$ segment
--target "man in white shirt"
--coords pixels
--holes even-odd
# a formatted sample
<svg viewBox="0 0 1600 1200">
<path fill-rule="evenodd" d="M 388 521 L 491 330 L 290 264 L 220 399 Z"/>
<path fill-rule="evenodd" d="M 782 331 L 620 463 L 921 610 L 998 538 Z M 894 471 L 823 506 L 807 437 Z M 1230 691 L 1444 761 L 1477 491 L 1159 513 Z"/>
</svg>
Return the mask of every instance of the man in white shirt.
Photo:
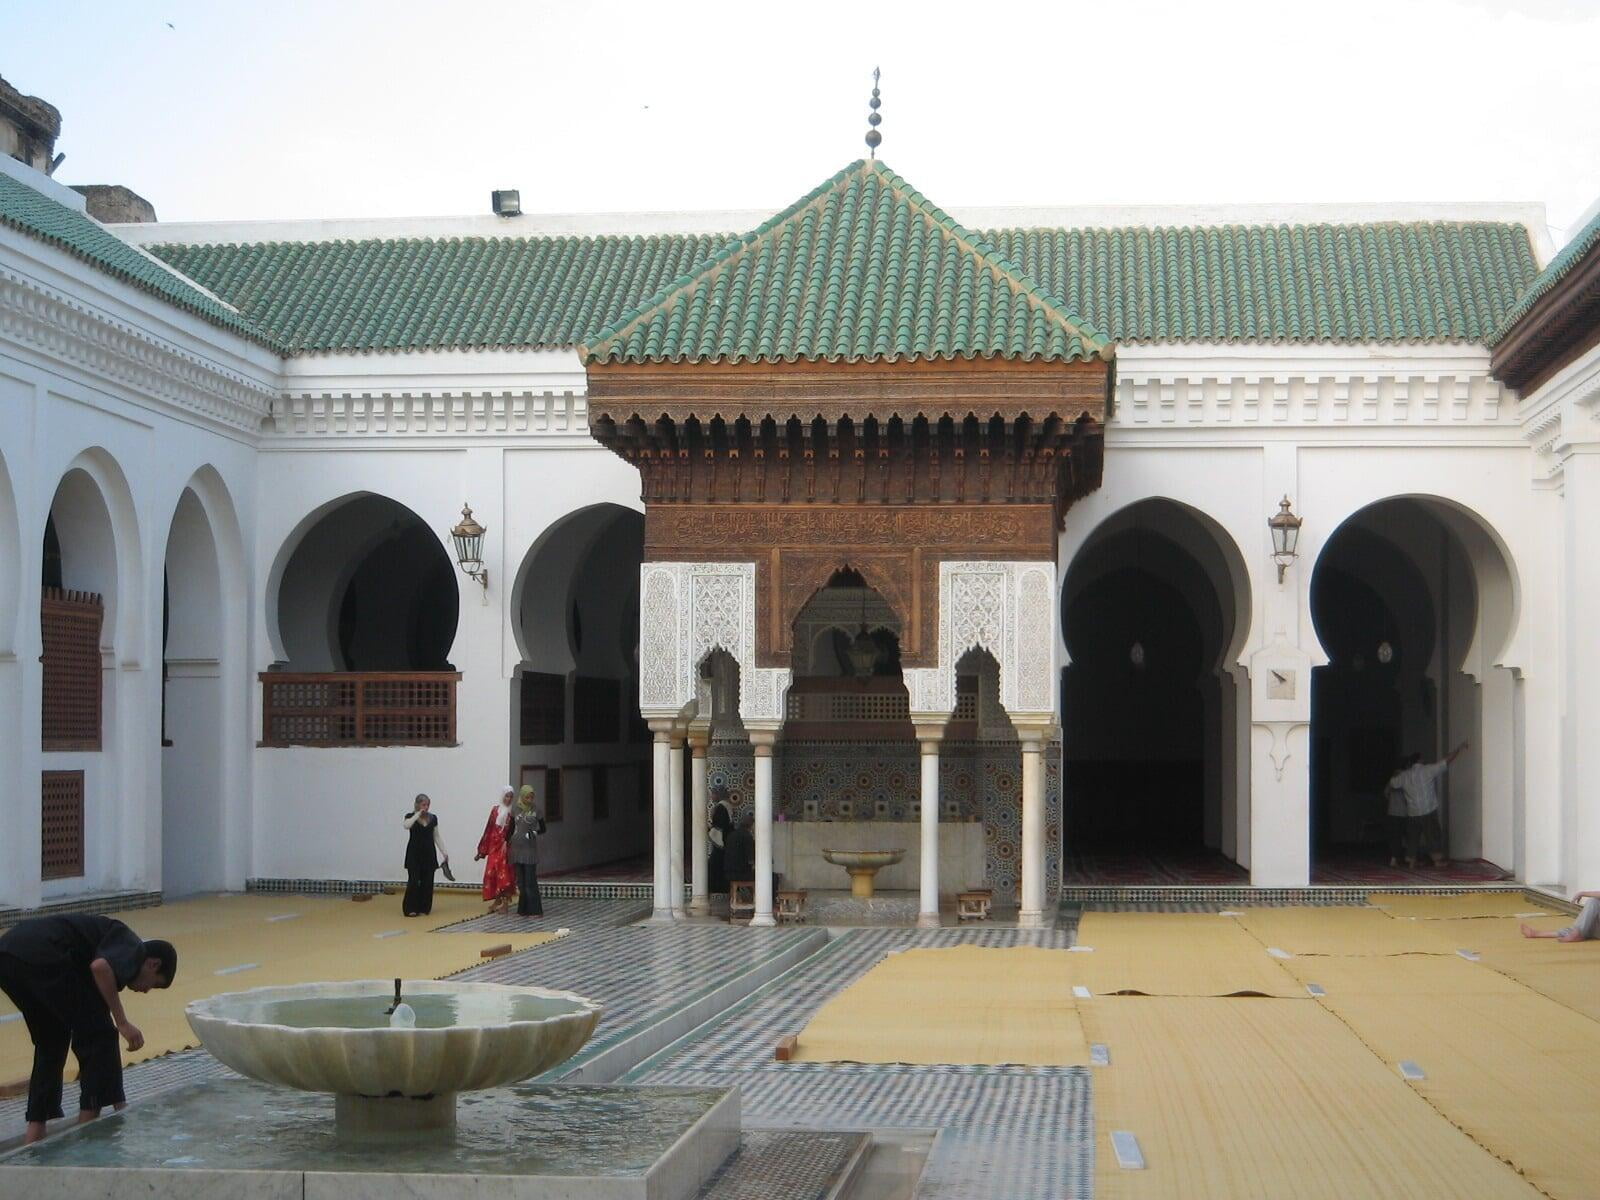
<svg viewBox="0 0 1600 1200">
<path fill-rule="evenodd" d="M 1439 782 L 1455 759 L 1469 746 L 1464 741 L 1442 760 L 1432 763 L 1423 762 L 1420 755 L 1414 755 L 1412 762 L 1398 777 L 1406 802 L 1408 831 L 1407 844 L 1407 865 L 1414 867 L 1424 849 L 1437 867 L 1445 861 L 1439 812 L 1440 808 Z"/>
</svg>

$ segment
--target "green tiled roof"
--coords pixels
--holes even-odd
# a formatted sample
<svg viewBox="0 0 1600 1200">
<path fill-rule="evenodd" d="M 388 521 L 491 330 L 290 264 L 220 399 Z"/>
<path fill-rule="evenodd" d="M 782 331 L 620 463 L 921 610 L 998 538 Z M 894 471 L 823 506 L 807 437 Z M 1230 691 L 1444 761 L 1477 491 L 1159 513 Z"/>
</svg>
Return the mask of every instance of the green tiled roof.
<svg viewBox="0 0 1600 1200">
<path fill-rule="evenodd" d="M 253 324 L 144 253 L 132 247 L 81 212 L 59 202 L 0 171 L 0 222 L 58 247 L 113 276 L 222 327 L 256 341 L 270 344 L 270 340 Z"/>
<path fill-rule="evenodd" d="M 1484 342 L 1539 273 L 1528 233 L 1520 224 L 1489 222 L 1409 222 L 1341 225 L 1009 230 L 980 232 L 976 239 L 1025 271 L 1043 293 L 1116 342 Z M 675 282 L 699 272 L 734 235 L 705 236 L 518 237 L 154 246 L 152 251 L 233 304 L 293 353 L 492 347 L 568 347 L 582 344 Z"/>
<path fill-rule="evenodd" d="M 291 353 L 571 346 L 707 258 L 729 238 L 718 236 L 470 238 L 151 246 L 153 252 L 271 329 Z"/>
<path fill-rule="evenodd" d="M 879 161 L 857 161 L 751 232 L 726 244 L 711 259 L 589 339 L 580 349 L 589 362 L 895 361 L 988 358 L 1069 361 L 1111 356 L 1110 340 L 1049 297 L 978 237 L 958 225 Z"/>
<path fill-rule="evenodd" d="M 1497 345 L 1518 321 L 1530 311 L 1540 298 L 1544 295 L 1600 242 L 1600 212 L 1555 256 L 1544 270 L 1534 279 L 1514 305 L 1504 314 L 1488 340 L 1490 346 Z"/>
</svg>

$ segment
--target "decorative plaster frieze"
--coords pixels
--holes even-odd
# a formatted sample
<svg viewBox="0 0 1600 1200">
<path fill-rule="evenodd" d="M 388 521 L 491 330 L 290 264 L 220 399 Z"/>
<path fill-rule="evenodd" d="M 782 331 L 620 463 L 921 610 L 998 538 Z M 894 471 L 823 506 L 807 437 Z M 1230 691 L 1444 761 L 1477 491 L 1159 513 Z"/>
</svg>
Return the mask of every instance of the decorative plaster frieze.
<svg viewBox="0 0 1600 1200">
<path fill-rule="evenodd" d="M 269 414 L 276 390 L 126 323 L 71 296 L 9 269 L 0 268 L 0 342 L 11 341 L 86 372 L 119 388 L 185 410 L 230 427 L 256 434 Z"/>
<path fill-rule="evenodd" d="M 582 392 L 560 391 L 423 392 L 396 394 L 285 394 L 273 404 L 270 432 L 290 436 L 422 436 L 490 434 L 562 434 L 584 437 L 588 436 L 587 398 Z"/>
<path fill-rule="evenodd" d="M 1516 420 L 1506 390 L 1484 371 L 1397 373 L 1239 374 L 1208 373 L 1202 366 L 1192 373 L 1143 374 L 1124 365 L 1119 374 L 1112 425 L 1135 428 L 1253 426 L 1316 427 L 1370 427 L 1507 424 Z"/>
<path fill-rule="evenodd" d="M 786 669 L 761 668 L 755 664 L 756 574 L 755 563 L 711 563 L 647 562 L 641 565 L 640 645 L 641 711 L 649 718 L 679 717 L 700 695 L 699 669 L 711 651 L 720 649 L 732 657 L 739 666 L 739 712 L 746 724 L 781 724 L 791 673 Z"/>
</svg>

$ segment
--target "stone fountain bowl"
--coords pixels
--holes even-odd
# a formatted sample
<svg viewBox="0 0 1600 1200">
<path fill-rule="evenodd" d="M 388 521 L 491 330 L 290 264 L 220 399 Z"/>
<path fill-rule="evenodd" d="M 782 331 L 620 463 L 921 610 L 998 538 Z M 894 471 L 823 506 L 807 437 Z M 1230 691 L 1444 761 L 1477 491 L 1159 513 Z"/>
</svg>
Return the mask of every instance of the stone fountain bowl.
<svg viewBox="0 0 1600 1200">
<path fill-rule="evenodd" d="M 899 863 L 904 857 L 906 850 L 900 849 L 878 851 L 864 850 L 831 850 L 825 849 L 821 852 L 825 860 L 835 865 L 847 868 L 880 868 Z"/>
<path fill-rule="evenodd" d="M 393 981 L 371 980 L 261 988 L 198 1000 L 187 1006 L 187 1020 L 205 1048 L 225 1065 L 250 1078 L 298 1090 L 370 1097 L 425 1097 L 505 1086 L 541 1074 L 573 1056 L 591 1037 L 603 1010 L 595 1002 L 571 993 L 540 988 L 446 981 L 415 981 L 402 984 L 402 999 L 416 1014 L 416 1027 L 394 1028 L 385 1012 L 393 1001 Z"/>
</svg>

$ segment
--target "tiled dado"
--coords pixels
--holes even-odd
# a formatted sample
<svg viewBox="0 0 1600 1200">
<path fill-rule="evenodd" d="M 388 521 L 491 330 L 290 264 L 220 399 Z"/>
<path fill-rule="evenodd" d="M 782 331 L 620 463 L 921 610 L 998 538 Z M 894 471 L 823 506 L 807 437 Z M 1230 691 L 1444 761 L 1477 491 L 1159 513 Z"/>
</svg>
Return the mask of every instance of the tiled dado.
<svg viewBox="0 0 1600 1200">
<path fill-rule="evenodd" d="M 920 794 L 918 748 L 912 743 L 783 742 L 775 750 L 775 816 L 784 820 L 915 821 Z M 944 742 L 940 752 L 940 800 L 956 804 L 956 815 L 943 819 L 984 822 L 986 882 L 1000 904 L 1016 904 L 1019 884 L 1021 849 L 1021 753 L 1017 741 L 992 740 Z M 708 785 L 728 789 L 735 820 L 753 810 L 754 768 L 749 742 L 717 739 L 708 752 Z M 1046 878 L 1051 889 L 1061 877 L 1060 846 L 1061 783 L 1059 743 L 1046 749 Z"/>
<path fill-rule="evenodd" d="M 1365 904 L 1368 896 L 1379 891 L 1420 895 L 1458 895 L 1482 892 L 1511 892 L 1528 894 L 1520 884 L 1486 883 L 1481 884 L 1405 886 L 1383 884 L 1365 885 L 1314 885 L 1303 887 L 1262 887 L 1222 885 L 1165 885 L 1155 886 L 1121 885 L 1063 886 L 1060 899 L 1062 905 L 1075 906 L 1098 903 L 1139 903 L 1144 904 L 1187 903 L 1289 904 L 1333 906 Z M 1547 904 L 1549 897 L 1539 897 Z"/>
<path fill-rule="evenodd" d="M 25 919 L 42 916 L 81 913 L 103 913 L 159 906 L 164 900 L 161 892 L 124 892 L 77 898 L 50 903 L 32 909 L 0 908 L 0 928 L 5 928 Z"/>
<path fill-rule="evenodd" d="M 379 893 L 389 888 L 403 887 L 403 881 L 389 880 L 336 880 L 257 878 L 246 881 L 246 891 L 270 893 L 317 894 L 360 894 Z M 649 899 L 652 895 L 652 886 L 649 882 L 553 881 L 540 880 L 539 888 L 542 897 L 593 899 Z M 436 891 L 478 892 L 481 888 L 474 884 L 436 886 Z"/>
</svg>

